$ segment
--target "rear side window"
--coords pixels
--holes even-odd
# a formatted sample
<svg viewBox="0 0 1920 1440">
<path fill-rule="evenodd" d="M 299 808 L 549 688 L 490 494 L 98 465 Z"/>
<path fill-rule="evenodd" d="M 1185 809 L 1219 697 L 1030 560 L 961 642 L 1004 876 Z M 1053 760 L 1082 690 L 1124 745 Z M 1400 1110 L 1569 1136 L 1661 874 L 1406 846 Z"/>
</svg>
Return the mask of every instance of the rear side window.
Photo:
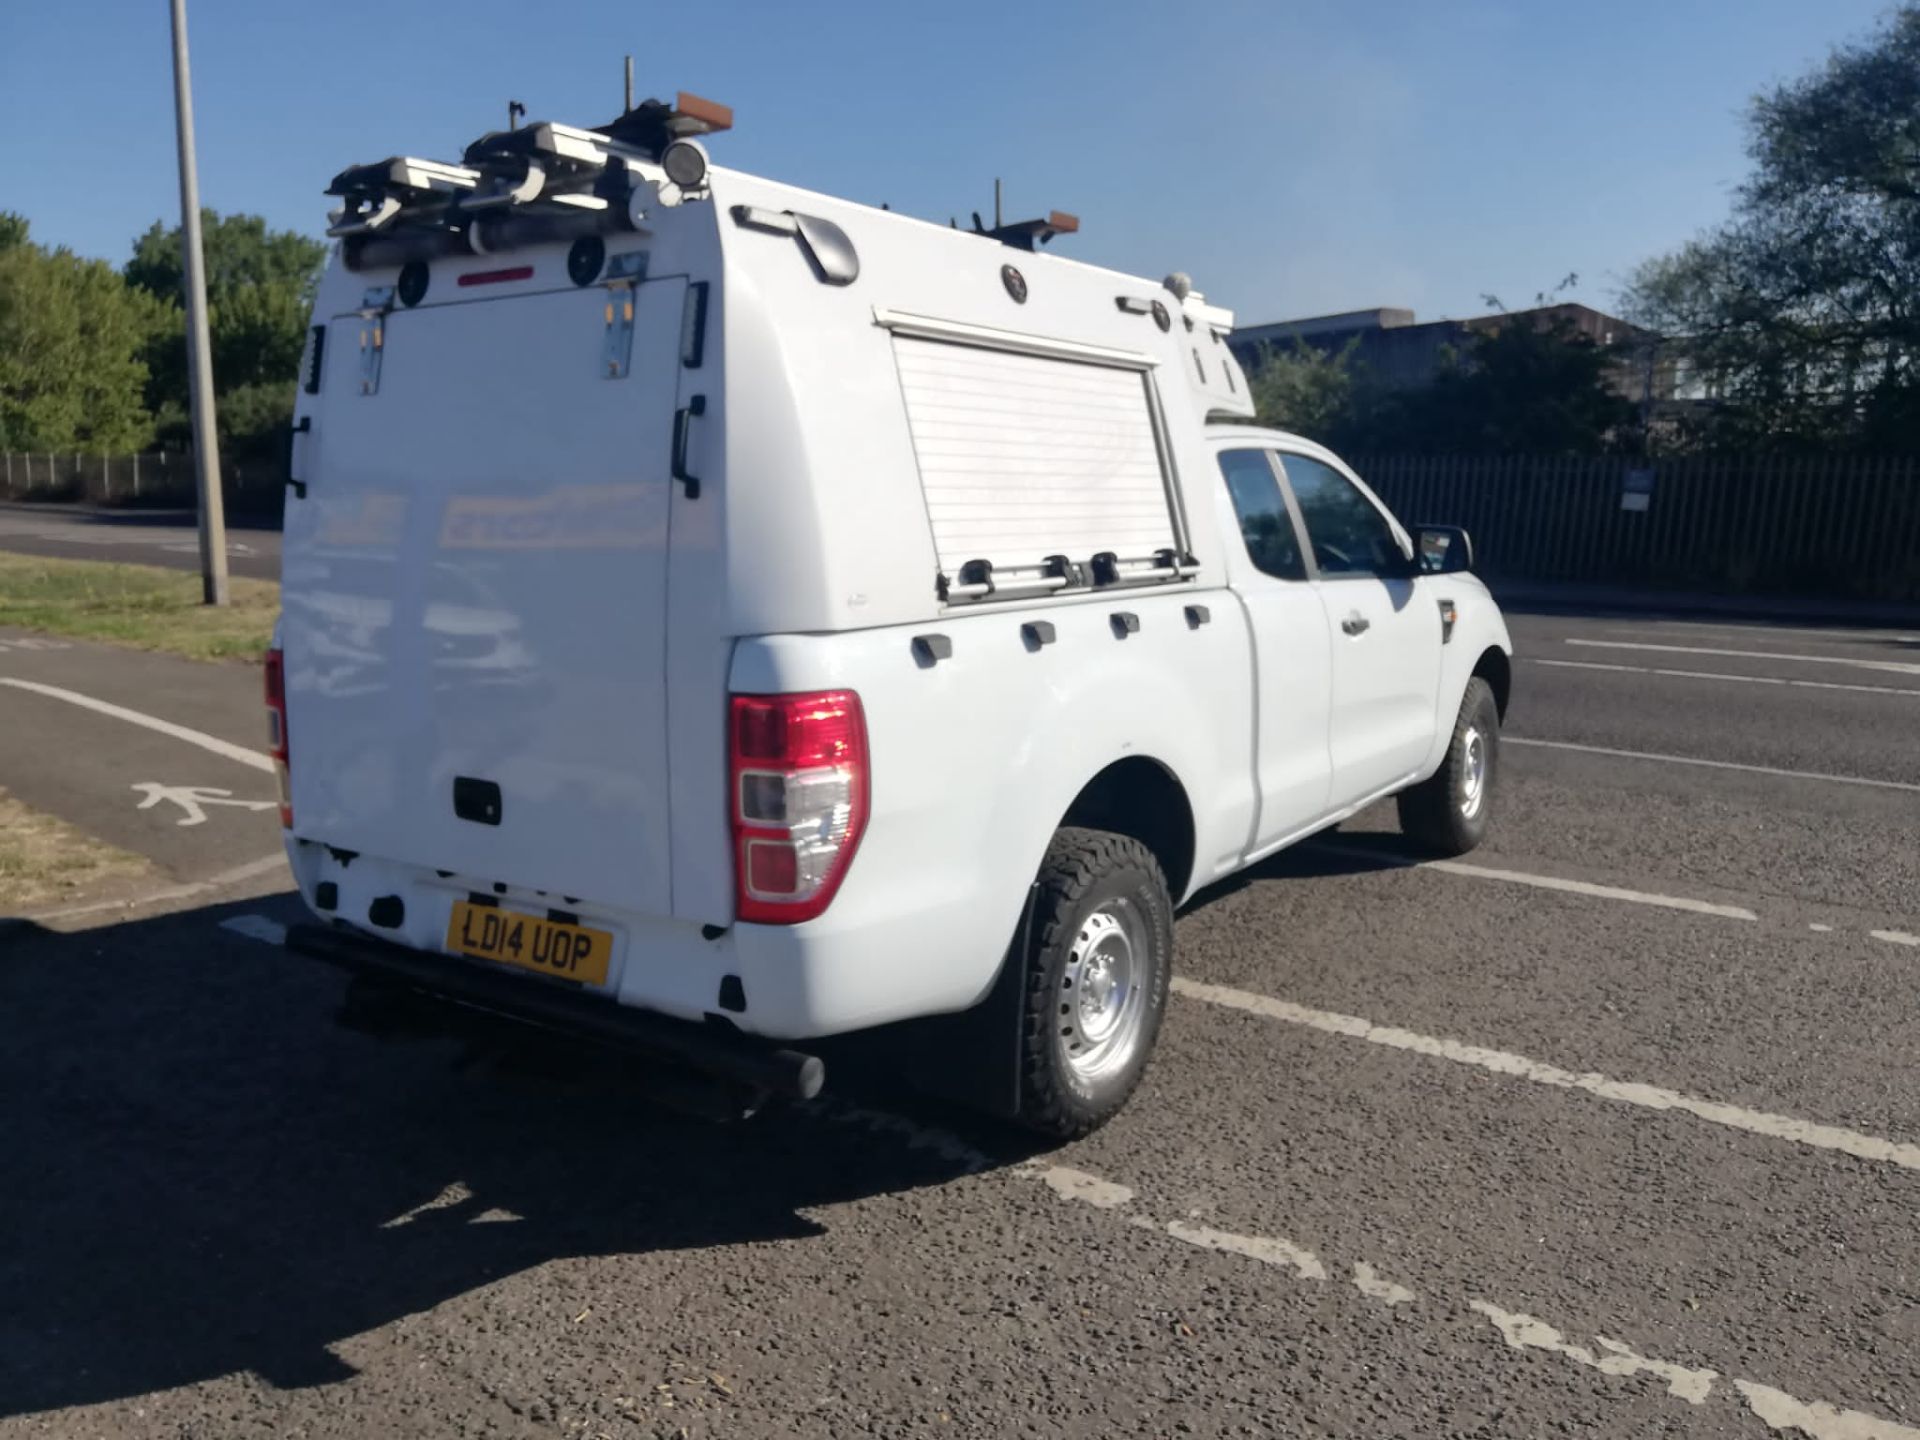
<svg viewBox="0 0 1920 1440">
<path fill-rule="evenodd" d="M 1255 449 L 1222 451 L 1220 463 L 1251 563 L 1264 573 L 1285 580 L 1305 580 L 1306 573 L 1292 518 L 1287 508 L 1267 452 Z"/>
<path fill-rule="evenodd" d="M 1387 517 L 1342 474 L 1320 461 L 1289 453 L 1282 458 L 1285 472 L 1303 520 L 1318 570 L 1323 577 L 1362 576 L 1405 579 L 1413 572 Z"/>
</svg>

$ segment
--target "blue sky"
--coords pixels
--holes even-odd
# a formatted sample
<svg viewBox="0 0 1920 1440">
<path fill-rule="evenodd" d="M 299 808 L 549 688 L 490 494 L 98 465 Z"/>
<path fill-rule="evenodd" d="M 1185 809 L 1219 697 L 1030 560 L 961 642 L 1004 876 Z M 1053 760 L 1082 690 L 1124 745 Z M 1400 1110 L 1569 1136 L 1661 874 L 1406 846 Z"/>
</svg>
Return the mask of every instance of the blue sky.
<svg viewBox="0 0 1920 1440">
<path fill-rule="evenodd" d="M 1477 313 L 1487 291 L 1515 306 L 1577 271 L 1580 299 L 1606 306 L 1631 268 L 1721 218 L 1746 167 L 1741 113 L 1756 87 L 1797 74 L 1875 23 L 1883 0 L 1450 0 L 1268 0 L 1264 3 L 872 3 L 806 4 L 359 0 L 190 0 L 203 203 L 316 233 L 324 227 L 324 184 L 344 165 L 402 152 L 452 159 L 519 98 L 534 117 L 598 124 L 619 109 L 621 55 L 633 52 L 640 95 L 693 91 L 734 105 L 738 128 L 712 144 L 718 162 L 933 218 L 990 209 L 993 176 L 1005 178 L 1009 219 L 1061 208 L 1082 216 L 1082 234 L 1058 243 L 1073 256 L 1154 277 L 1179 268 L 1246 322 L 1393 303 L 1432 317 Z M 178 219 L 166 8 L 159 0 L 0 0 L 0 207 L 27 213 L 37 238 L 119 262 L 154 218 Z"/>
</svg>

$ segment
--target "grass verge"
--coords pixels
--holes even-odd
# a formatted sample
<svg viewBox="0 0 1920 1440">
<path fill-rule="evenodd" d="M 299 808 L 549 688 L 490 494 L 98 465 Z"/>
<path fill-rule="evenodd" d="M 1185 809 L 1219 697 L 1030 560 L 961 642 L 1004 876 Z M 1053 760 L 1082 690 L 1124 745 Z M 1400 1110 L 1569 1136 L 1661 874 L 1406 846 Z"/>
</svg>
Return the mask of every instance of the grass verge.
<svg viewBox="0 0 1920 1440">
<path fill-rule="evenodd" d="M 199 660 L 257 659 L 267 646 L 279 602 L 279 587 L 271 582 L 236 577 L 231 580 L 231 605 L 221 609 L 202 606 L 199 574 L 147 566 L 0 554 L 0 624 L 172 653 Z"/>
<path fill-rule="evenodd" d="M 154 871 L 146 859 L 113 847 L 60 820 L 30 808 L 0 789 L 0 916 L 14 915 L 60 902 L 89 898 L 97 890 L 153 878 Z"/>
</svg>

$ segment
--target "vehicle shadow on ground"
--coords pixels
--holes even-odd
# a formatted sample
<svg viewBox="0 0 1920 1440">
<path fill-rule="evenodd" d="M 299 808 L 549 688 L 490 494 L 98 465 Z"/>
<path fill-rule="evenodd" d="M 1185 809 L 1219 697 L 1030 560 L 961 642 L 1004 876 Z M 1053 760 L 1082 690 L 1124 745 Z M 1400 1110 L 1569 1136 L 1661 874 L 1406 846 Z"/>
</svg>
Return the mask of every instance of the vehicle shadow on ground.
<svg viewBox="0 0 1920 1440">
<path fill-rule="evenodd" d="M 965 1144 L 929 1145 L 908 1126 L 874 1127 L 845 1105 L 773 1112 L 731 1127 L 677 1117 L 629 1094 L 625 1061 L 526 1042 L 475 1062 L 450 1041 L 384 1043 L 331 1024 L 345 981 L 314 963 L 218 928 L 221 919 L 255 902 L 66 935 L 28 928 L 0 932 L 0 1150 L 0 1416 L 117 1400 L 249 1369 L 282 1388 L 329 1383 L 355 1373 L 330 1345 L 553 1259 L 807 1239 L 823 1230 L 800 1209 L 925 1186 L 1029 1154 L 1005 1130 L 979 1126 Z"/>
<path fill-rule="evenodd" d="M 1198 910 L 1262 881 L 1319 879 L 1411 868 L 1421 863 L 1399 832 L 1346 832 L 1334 829 L 1280 851 L 1262 861 L 1196 892 L 1182 908 L 1182 915 Z"/>
</svg>

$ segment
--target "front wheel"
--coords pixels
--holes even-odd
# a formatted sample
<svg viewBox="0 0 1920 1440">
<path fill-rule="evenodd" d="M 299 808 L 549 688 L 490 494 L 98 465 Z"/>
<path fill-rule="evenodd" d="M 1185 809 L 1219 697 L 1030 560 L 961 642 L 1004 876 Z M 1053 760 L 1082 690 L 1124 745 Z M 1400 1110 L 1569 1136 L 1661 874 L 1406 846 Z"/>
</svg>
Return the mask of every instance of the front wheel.
<svg viewBox="0 0 1920 1440">
<path fill-rule="evenodd" d="M 1157 1039 L 1171 980 L 1172 904 L 1161 868 L 1144 845 L 1129 836 L 1068 826 L 1056 832 L 1039 873 L 1025 965 L 1020 1038 L 1021 1088 L 1020 1121 L 1029 1128 L 1058 1139 L 1085 1135 L 1116 1114 L 1137 1087 Z"/>
<path fill-rule="evenodd" d="M 1456 856 L 1474 849 L 1484 838 L 1490 822 L 1492 788 L 1496 777 L 1499 751 L 1499 710 L 1492 690 L 1485 680 L 1477 676 L 1469 680 L 1446 756 L 1434 775 L 1397 796 L 1403 833 L 1417 848 L 1437 856 Z"/>
</svg>

